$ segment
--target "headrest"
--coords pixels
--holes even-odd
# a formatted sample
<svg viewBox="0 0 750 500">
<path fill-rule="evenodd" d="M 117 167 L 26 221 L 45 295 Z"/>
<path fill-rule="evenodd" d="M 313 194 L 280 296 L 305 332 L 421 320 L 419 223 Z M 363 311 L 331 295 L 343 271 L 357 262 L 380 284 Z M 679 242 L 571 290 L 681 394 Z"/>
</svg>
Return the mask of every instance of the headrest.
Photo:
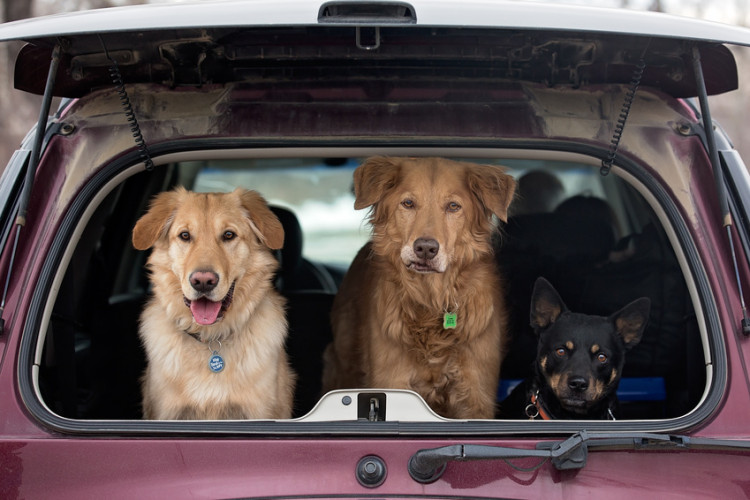
<svg viewBox="0 0 750 500">
<path fill-rule="evenodd" d="M 280 276 L 282 278 L 294 276 L 302 262 L 302 258 L 303 236 L 301 227 L 295 214 L 288 209 L 277 206 L 270 206 L 270 208 L 279 220 L 284 230 L 284 243 L 283 247 L 279 252 L 279 260 L 281 265 Z"/>
<path fill-rule="evenodd" d="M 553 235 L 549 240 L 553 256 L 560 260 L 571 258 L 599 262 L 607 260 L 609 254 L 613 249 L 617 238 L 616 223 L 612 209 L 606 201 L 600 198 L 579 195 L 567 199 L 557 207 L 553 214 L 555 219 Z"/>
</svg>

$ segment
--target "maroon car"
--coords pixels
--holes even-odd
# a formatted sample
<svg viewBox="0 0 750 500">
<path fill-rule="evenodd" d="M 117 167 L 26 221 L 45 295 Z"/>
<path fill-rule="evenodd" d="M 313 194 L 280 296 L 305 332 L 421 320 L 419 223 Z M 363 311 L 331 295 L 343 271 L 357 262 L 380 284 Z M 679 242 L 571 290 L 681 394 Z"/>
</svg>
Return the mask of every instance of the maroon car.
<svg viewBox="0 0 750 500">
<path fill-rule="evenodd" d="M 0 181 L 0 498 L 302 498 L 477 498 L 682 497 L 736 498 L 750 496 L 750 371 L 750 322 L 745 302 L 750 286 L 750 177 L 730 138 L 712 121 L 708 97 L 739 88 L 732 45 L 750 45 L 750 30 L 658 14 L 517 2 L 385 1 L 234 1 L 129 6 L 39 18 L 0 25 L 0 41 L 25 41 L 15 62 L 15 88 L 43 96 L 38 123 L 5 168 Z M 355 388 L 321 394 L 322 352 L 331 340 L 330 307 L 348 266 L 369 235 L 367 212 L 353 210 L 352 172 L 371 155 L 449 158 L 505 167 L 518 180 L 538 170 L 553 175 L 560 189 L 551 206 L 513 202 L 494 251 L 505 280 L 512 338 L 500 375 L 498 403 L 529 373 L 537 350 L 528 322 L 532 286 L 539 275 L 548 279 L 573 311 L 604 316 L 640 296 L 651 299 L 650 318 L 639 344 L 628 351 L 619 387 L 620 415 L 616 420 L 562 419 L 451 420 L 437 416 L 416 393 L 407 390 Z M 255 188 L 279 213 L 287 234 L 275 287 L 287 299 L 288 355 L 298 376 L 292 420 L 147 420 L 142 418 L 140 381 L 146 359 L 138 335 L 138 317 L 150 293 L 145 253 L 131 247 L 131 230 L 155 194 L 176 186 L 208 192 Z M 575 213 L 559 209 L 573 198 L 599 202 Z"/>
</svg>

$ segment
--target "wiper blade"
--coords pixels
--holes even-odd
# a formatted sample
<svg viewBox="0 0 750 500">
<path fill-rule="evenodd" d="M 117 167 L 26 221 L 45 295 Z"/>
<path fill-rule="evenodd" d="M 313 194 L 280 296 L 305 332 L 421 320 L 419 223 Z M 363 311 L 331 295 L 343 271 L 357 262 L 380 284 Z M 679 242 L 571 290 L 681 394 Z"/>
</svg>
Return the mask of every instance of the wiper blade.
<svg viewBox="0 0 750 500">
<path fill-rule="evenodd" d="M 587 447 L 640 450 L 667 449 L 688 449 L 692 443 L 690 437 L 681 435 L 660 434 L 650 433 L 588 433 Z M 543 448 L 554 446 L 556 442 L 543 442 L 538 444 L 537 448 Z"/>
<path fill-rule="evenodd" d="M 494 460 L 500 459 L 505 460 L 522 458 L 537 457 L 543 459 L 539 466 L 549 459 L 558 470 L 573 469 L 579 469 L 585 466 L 588 450 L 586 442 L 589 438 L 587 431 L 582 431 L 561 442 L 551 443 L 550 449 L 528 449 L 482 445 L 461 444 L 417 451 L 411 458 L 408 465 L 409 474 L 416 481 L 422 483 L 432 483 L 441 477 L 449 461 Z"/>
</svg>

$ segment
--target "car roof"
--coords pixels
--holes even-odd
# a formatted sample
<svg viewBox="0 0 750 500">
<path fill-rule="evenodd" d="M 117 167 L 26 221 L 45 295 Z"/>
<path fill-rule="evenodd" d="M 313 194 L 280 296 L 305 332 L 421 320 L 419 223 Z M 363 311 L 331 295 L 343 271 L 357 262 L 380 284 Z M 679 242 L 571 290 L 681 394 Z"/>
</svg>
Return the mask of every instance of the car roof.
<svg viewBox="0 0 750 500">
<path fill-rule="evenodd" d="M 324 71 L 341 71 L 340 80 L 364 79 L 388 73 L 406 79 L 413 78 L 421 68 L 444 71 L 446 78 L 493 78 L 579 86 L 606 83 L 629 83 L 642 53 L 646 55 L 643 82 L 678 98 L 697 95 L 690 58 L 692 43 L 700 47 L 709 95 L 737 88 L 737 71 L 733 55 L 722 43 L 750 45 L 750 29 L 650 12 L 522 2 L 441 0 L 400 2 L 316 2 L 293 0 L 229 0 L 207 2 L 143 5 L 86 11 L 21 20 L 0 26 L 0 41 L 21 40 L 28 42 L 16 61 L 15 85 L 18 89 L 42 94 L 53 45 L 61 43 L 64 52 L 53 95 L 77 98 L 111 83 L 108 58 L 117 60 L 125 83 L 159 83 L 171 86 L 243 82 L 303 75 L 306 82 L 324 82 Z"/>
<path fill-rule="evenodd" d="M 122 31 L 221 27 L 296 26 L 315 25 L 326 22 L 361 26 L 374 18 L 363 9 L 347 15 L 343 9 L 347 5 L 358 4 L 372 6 L 371 12 L 377 12 L 376 6 L 413 7 L 411 15 L 401 15 L 402 21 L 422 26 L 449 26 L 544 30 L 642 35 L 746 45 L 750 45 L 750 30 L 742 27 L 660 13 L 608 8 L 495 0 L 490 1 L 412 0 L 408 2 L 378 1 L 312 2 L 308 0 L 225 0 L 159 4 L 152 4 L 89 10 L 27 19 L 4 24 L 0 29 L 0 40 L 31 40 L 78 34 L 107 33 Z M 399 22 L 395 8 L 392 15 L 380 15 L 380 21 Z"/>
</svg>

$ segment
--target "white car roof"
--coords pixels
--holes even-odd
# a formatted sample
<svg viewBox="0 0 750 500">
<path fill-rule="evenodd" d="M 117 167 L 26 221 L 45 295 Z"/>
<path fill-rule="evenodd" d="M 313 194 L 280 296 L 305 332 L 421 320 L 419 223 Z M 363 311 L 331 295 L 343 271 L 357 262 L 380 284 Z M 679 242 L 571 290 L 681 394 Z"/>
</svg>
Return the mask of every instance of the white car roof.
<svg viewBox="0 0 750 500">
<path fill-rule="evenodd" d="M 745 45 L 750 45 L 750 29 L 718 23 L 651 12 L 641 12 L 632 10 L 497 0 L 461 1 L 448 0 L 414 0 L 407 2 L 356 2 L 362 5 L 412 5 L 417 26 L 481 27 L 532 30 L 549 30 L 640 35 Z M 29 40 L 58 36 L 125 31 L 211 27 L 316 25 L 320 23 L 319 16 L 325 4 L 350 4 L 354 2 L 312 2 L 308 0 L 232 0 L 188 2 L 131 6 L 92 10 L 33 18 L 0 25 L 0 41 L 13 40 Z M 356 25 L 367 23 L 359 19 L 329 19 L 322 21 Z"/>
</svg>

